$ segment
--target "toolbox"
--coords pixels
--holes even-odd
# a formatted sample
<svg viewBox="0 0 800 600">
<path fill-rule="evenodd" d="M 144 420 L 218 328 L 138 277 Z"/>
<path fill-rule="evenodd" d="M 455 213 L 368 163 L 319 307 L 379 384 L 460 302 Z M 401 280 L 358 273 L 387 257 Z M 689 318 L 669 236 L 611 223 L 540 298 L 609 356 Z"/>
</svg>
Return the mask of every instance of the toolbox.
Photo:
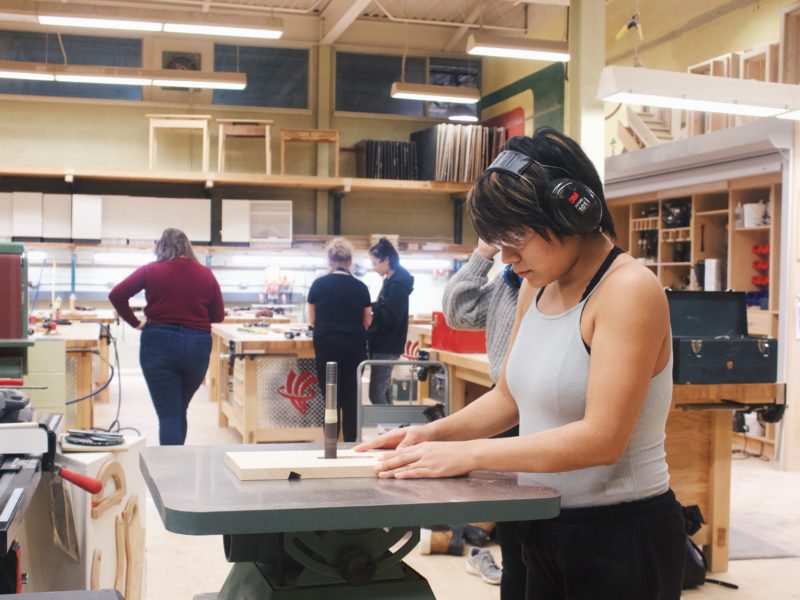
<svg viewBox="0 0 800 600">
<path fill-rule="evenodd" d="M 759 383 L 771 383 L 777 380 L 777 366 L 778 344 L 775 338 L 749 336 L 747 329 L 746 299 L 744 292 L 713 292 L 667 291 L 673 344 L 673 382 L 681 384 Z"/>
<path fill-rule="evenodd" d="M 432 315 L 432 324 L 431 347 L 435 349 L 449 351 L 459 353 L 486 353 L 486 334 L 485 330 L 457 330 L 450 327 L 447 323 L 443 313 L 435 311 Z"/>
</svg>

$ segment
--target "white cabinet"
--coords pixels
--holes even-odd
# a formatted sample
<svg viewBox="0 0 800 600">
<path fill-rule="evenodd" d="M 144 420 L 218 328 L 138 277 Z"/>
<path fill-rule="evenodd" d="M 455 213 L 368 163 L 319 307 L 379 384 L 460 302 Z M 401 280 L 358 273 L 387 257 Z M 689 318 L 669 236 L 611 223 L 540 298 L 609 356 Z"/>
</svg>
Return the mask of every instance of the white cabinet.
<svg viewBox="0 0 800 600">
<path fill-rule="evenodd" d="M 163 229 L 160 225 L 163 219 L 164 207 L 164 199 L 149 197 L 128 197 L 128 223 L 129 227 L 127 239 L 131 240 L 154 241 L 160 238 Z"/>
<path fill-rule="evenodd" d="M 177 222 L 187 235 L 191 241 L 209 243 L 211 240 L 211 201 L 207 199 L 180 199 L 176 201 L 176 207 L 180 213 Z"/>
<path fill-rule="evenodd" d="M 222 200 L 222 221 L 221 238 L 222 242 L 244 242 L 249 243 L 250 239 L 250 200 Z"/>
<path fill-rule="evenodd" d="M 250 240 L 259 244 L 280 245 L 291 245 L 292 239 L 292 201 L 250 201 Z"/>
<path fill-rule="evenodd" d="M 13 236 L 12 229 L 12 194 L 7 192 L 0 192 L 0 239 L 9 239 Z"/>
<path fill-rule="evenodd" d="M 101 239 L 111 241 L 120 240 L 127 240 L 129 236 L 129 206 L 130 202 L 128 196 L 104 195 L 102 199 L 101 234 Z"/>
<path fill-rule="evenodd" d="M 292 240 L 292 201 L 256 201 L 231 199 L 222 201 L 222 225 L 221 238 L 223 242 L 242 242 L 275 245 L 290 245 Z"/>
<path fill-rule="evenodd" d="M 74 194 L 72 204 L 72 238 L 75 240 L 100 240 L 102 237 L 102 222 L 103 200 L 102 196 L 92 195 Z"/>
<path fill-rule="evenodd" d="M 72 238 L 72 196 L 68 194 L 43 194 L 42 201 L 42 213 L 43 217 L 42 232 L 42 236 L 46 239 L 57 239 L 68 240 Z"/>
<path fill-rule="evenodd" d="M 37 192 L 12 192 L 12 233 L 14 237 L 37 238 L 42 238 L 42 194 Z"/>
</svg>

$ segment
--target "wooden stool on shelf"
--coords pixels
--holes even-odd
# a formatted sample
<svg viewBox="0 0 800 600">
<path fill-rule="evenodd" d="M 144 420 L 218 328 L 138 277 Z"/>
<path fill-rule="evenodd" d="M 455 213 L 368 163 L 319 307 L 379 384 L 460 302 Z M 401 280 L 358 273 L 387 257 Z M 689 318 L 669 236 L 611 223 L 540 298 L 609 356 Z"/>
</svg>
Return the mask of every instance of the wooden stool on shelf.
<svg viewBox="0 0 800 600">
<path fill-rule="evenodd" d="M 336 130 L 310 129 L 282 129 L 280 135 L 281 147 L 280 145 L 281 158 L 280 162 L 281 168 L 281 174 L 285 174 L 285 144 L 288 142 L 304 142 L 327 143 L 334 144 L 334 176 L 339 177 L 339 160 L 340 132 Z"/>
<path fill-rule="evenodd" d="M 218 146 L 218 162 L 217 169 L 220 173 L 225 171 L 225 137 L 252 138 L 265 138 L 265 150 L 266 174 L 271 174 L 271 152 L 270 145 L 272 120 L 228 119 L 216 119 L 219 125 Z"/>
<path fill-rule="evenodd" d="M 202 171 L 207 173 L 209 162 L 209 146 L 208 125 L 211 115 L 150 114 L 147 114 L 149 121 L 149 169 L 155 169 L 157 154 L 157 148 L 156 129 L 185 129 L 192 130 L 199 129 L 202 133 Z"/>
</svg>

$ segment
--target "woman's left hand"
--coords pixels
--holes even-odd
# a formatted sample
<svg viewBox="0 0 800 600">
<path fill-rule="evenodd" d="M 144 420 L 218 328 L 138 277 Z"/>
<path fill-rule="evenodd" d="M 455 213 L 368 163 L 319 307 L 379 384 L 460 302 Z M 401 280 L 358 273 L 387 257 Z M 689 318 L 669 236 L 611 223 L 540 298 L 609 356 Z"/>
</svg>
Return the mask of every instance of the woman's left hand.
<svg viewBox="0 0 800 600">
<path fill-rule="evenodd" d="M 475 442 L 426 442 L 383 453 L 376 470 L 380 478 L 396 478 L 400 479 L 423 478 L 439 478 L 454 477 L 466 474 L 476 469 L 477 465 L 473 459 Z"/>
</svg>

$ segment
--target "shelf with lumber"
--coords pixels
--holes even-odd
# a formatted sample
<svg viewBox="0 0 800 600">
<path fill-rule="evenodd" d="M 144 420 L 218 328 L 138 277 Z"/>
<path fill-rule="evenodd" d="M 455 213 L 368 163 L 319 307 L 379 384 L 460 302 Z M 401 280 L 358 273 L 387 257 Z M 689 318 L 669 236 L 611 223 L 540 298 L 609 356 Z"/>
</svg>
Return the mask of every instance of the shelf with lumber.
<svg viewBox="0 0 800 600">
<path fill-rule="evenodd" d="M 72 183 L 83 180 L 100 181 L 120 181 L 195 184 L 210 188 L 216 186 L 239 186 L 293 189 L 310 189 L 336 191 L 345 193 L 361 191 L 425 193 L 437 193 L 453 195 L 465 195 L 471 187 L 471 183 L 410 180 L 371 179 L 351 177 L 332 177 L 305 175 L 269 175 L 254 173 L 226 173 L 190 171 L 96 169 L 77 169 L 61 167 L 35 167 L 0 165 L 0 177 L 11 177 L 49 179 L 59 179 Z"/>
</svg>

